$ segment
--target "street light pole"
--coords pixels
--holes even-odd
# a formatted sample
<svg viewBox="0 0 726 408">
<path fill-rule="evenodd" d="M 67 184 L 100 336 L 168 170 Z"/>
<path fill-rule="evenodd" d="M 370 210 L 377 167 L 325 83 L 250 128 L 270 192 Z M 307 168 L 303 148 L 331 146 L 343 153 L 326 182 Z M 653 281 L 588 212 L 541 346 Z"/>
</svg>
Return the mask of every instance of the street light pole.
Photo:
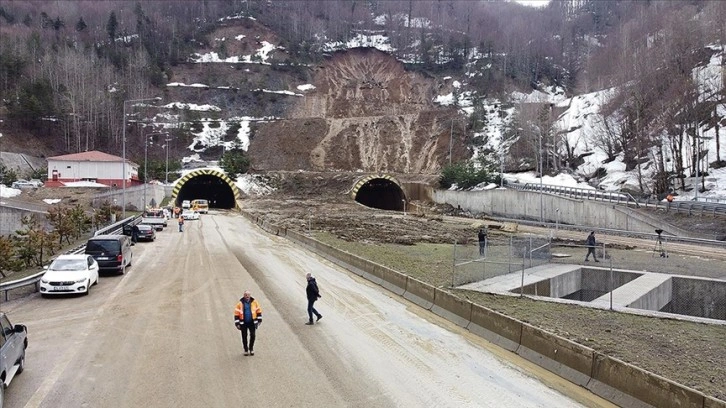
<svg viewBox="0 0 726 408">
<path fill-rule="evenodd" d="M 127 100 L 123 101 L 122 115 L 123 113 L 122 122 L 122 161 L 123 159 L 122 168 L 122 218 L 125 219 L 126 203 L 126 180 L 127 176 L 126 165 L 126 104 L 129 103 L 157 100 L 160 100 L 160 97 L 156 97 L 154 98 L 146 98 Z"/>
<path fill-rule="evenodd" d="M 148 168 L 147 164 L 148 160 L 148 139 L 151 135 L 148 135 L 144 137 L 145 150 L 144 165 L 144 189 L 142 211 L 145 211 L 147 200 L 146 201 L 147 180 L 147 176 Z"/>
<path fill-rule="evenodd" d="M 543 222 L 543 173 L 542 140 L 542 133 L 540 130 L 539 145 L 539 165 L 540 187 L 540 222 Z"/>
<path fill-rule="evenodd" d="M 148 179 L 148 145 L 150 141 L 152 136 L 159 135 L 169 135 L 164 132 L 156 132 L 148 134 L 144 138 L 145 146 L 144 169 L 144 203 L 142 207 L 145 210 L 147 204 L 146 195 Z"/>
<path fill-rule="evenodd" d="M 165 175 L 165 185 L 168 185 L 168 171 L 169 151 L 169 142 L 171 141 L 171 137 L 167 134 L 167 138 L 165 139 L 166 143 L 165 148 L 166 146 L 166 156 Z"/>
<path fill-rule="evenodd" d="M 451 122 L 450 134 L 449 153 L 449 166 L 451 166 L 452 160 L 452 153 L 453 133 L 453 126 L 454 120 L 452 117 Z"/>
</svg>

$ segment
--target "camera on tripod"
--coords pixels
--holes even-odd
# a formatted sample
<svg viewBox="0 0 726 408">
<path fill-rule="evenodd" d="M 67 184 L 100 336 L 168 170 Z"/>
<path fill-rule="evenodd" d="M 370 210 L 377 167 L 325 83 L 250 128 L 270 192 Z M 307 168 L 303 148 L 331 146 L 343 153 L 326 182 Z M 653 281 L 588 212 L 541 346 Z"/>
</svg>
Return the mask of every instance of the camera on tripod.
<svg viewBox="0 0 726 408">
<path fill-rule="evenodd" d="M 655 229 L 655 231 L 657 235 L 655 246 L 653 250 L 653 256 L 655 256 L 655 253 L 658 253 L 660 257 L 665 258 L 669 257 L 668 256 L 663 243 L 662 238 L 663 229 Z"/>
</svg>

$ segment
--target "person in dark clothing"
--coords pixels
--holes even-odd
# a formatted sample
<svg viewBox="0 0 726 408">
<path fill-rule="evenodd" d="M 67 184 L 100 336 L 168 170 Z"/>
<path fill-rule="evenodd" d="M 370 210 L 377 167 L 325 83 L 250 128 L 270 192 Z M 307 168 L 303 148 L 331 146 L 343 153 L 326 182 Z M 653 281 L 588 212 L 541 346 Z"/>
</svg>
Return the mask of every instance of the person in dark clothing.
<svg viewBox="0 0 726 408">
<path fill-rule="evenodd" d="M 478 233 L 479 251 L 479 255 L 484 256 L 485 256 L 486 252 L 486 247 L 487 233 L 486 228 L 480 228 L 479 232 Z"/>
<path fill-rule="evenodd" d="M 132 228 L 132 242 L 134 243 L 138 242 L 139 234 L 139 229 L 137 225 L 133 225 Z"/>
<path fill-rule="evenodd" d="M 599 261 L 596 256 L 595 246 L 596 246 L 595 234 L 593 230 L 587 238 L 586 242 L 588 247 L 588 251 L 585 260 L 587 263 L 589 257 L 591 253 L 593 257 L 595 262 L 599 262 Z"/>
<path fill-rule="evenodd" d="M 307 281 L 306 292 L 308 303 L 307 309 L 309 320 L 306 324 L 309 325 L 314 325 L 313 314 L 316 316 L 316 321 L 318 321 L 323 317 L 314 307 L 314 303 L 321 297 L 317 283 L 315 279 L 311 274 L 312 273 L 307 273 L 306 276 Z"/>
<path fill-rule="evenodd" d="M 256 336 L 256 329 L 261 325 L 262 319 L 262 311 L 257 301 L 251 295 L 249 290 L 244 292 L 243 296 L 237 304 L 234 313 L 234 319 L 235 325 L 241 332 L 243 347 L 245 356 L 250 355 L 254 355 L 254 348 Z M 249 344 L 248 341 L 248 331 L 249 333 Z"/>
</svg>

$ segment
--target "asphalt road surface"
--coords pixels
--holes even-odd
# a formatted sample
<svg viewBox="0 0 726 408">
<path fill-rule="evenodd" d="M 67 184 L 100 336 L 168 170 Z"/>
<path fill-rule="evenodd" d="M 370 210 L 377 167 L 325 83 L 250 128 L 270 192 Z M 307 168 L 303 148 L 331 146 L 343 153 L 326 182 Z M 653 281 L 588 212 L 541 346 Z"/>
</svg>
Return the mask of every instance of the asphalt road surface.
<svg viewBox="0 0 726 408">
<path fill-rule="evenodd" d="M 136 244 L 132 265 L 123 276 L 103 276 L 88 296 L 43 299 L 37 294 L 2 304 L 14 323 L 25 323 L 30 330 L 25 373 L 16 377 L 6 392 L 6 407 L 237 407 L 249 404 L 258 407 L 541 407 L 612 406 L 602 399 L 527 362 L 310 253 L 281 238 L 263 233 L 237 213 L 210 213 L 198 221 L 188 221 L 182 234 L 174 224 L 159 234 L 156 242 Z M 243 356 L 240 334 L 233 325 L 233 308 L 245 289 L 249 289 L 263 309 L 263 322 L 257 332 L 256 356 Z M 310 271 L 317 277 L 323 298 L 315 305 L 324 317 L 317 325 L 306 326 L 305 273 Z"/>
</svg>

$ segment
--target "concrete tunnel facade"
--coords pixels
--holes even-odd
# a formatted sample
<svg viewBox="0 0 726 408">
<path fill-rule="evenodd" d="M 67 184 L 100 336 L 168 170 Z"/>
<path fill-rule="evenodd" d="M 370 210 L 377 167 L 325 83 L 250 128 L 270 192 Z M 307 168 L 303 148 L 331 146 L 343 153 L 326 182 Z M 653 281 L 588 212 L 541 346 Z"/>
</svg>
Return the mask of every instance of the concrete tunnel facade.
<svg viewBox="0 0 726 408">
<path fill-rule="evenodd" d="M 240 198 L 240 194 L 239 190 L 233 181 L 222 171 L 211 169 L 197 169 L 183 176 L 174 186 L 172 192 L 172 201 L 176 206 L 180 206 L 183 200 L 206 199 L 209 203 L 209 208 L 213 208 L 228 209 L 237 208 L 237 202 Z"/>
<path fill-rule="evenodd" d="M 357 181 L 351 191 L 351 196 L 356 202 L 369 207 L 385 210 L 400 211 L 404 211 L 407 199 L 400 182 L 393 177 L 388 175 L 371 175 L 363 178 Z"/>
</svg>

